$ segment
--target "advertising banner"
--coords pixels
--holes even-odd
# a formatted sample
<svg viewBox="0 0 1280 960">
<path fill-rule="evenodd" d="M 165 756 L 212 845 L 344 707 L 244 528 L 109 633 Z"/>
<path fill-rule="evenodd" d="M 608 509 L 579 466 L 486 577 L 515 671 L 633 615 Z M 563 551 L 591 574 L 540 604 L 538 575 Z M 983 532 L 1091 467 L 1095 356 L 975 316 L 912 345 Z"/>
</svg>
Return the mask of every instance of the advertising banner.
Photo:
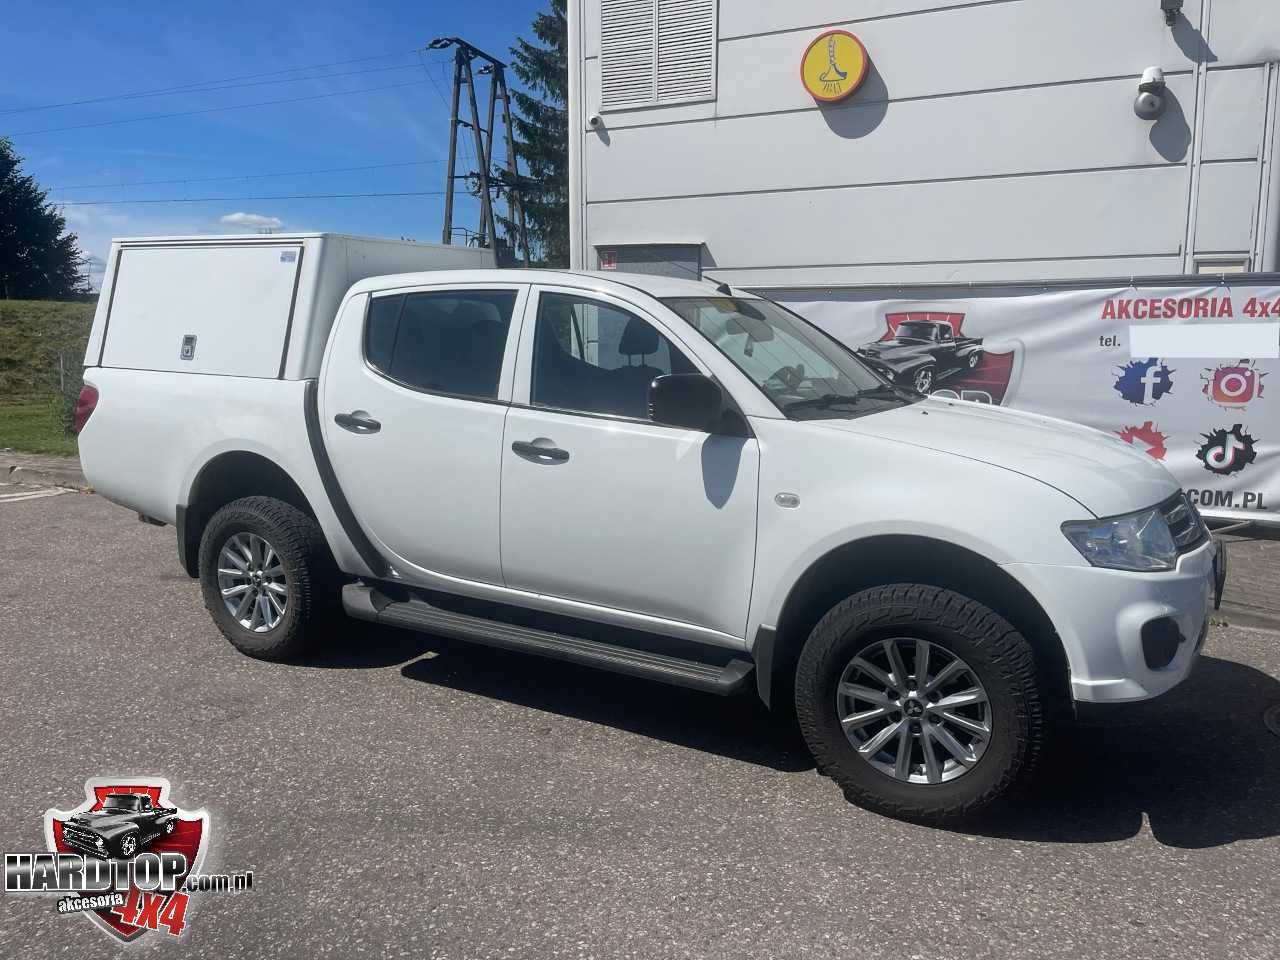
<svg viewBox="0 0 1280 960">
<path fill-rule="evenodd" d="M 883 291 L 761 291 L 828 331 L 896 381 L 937 396 L 1007 406 L 1079 422 L 1110 434 L 1168 466 L 1207 517 L 1280 522 L 1280 376 L 1272 376 L 1280 367 L 1280 282 L 1195 286 L 1178 285 L 1076 290 L 1008 288 L 961 298 L 925 295 L 886 301 Z"/>
</svg>

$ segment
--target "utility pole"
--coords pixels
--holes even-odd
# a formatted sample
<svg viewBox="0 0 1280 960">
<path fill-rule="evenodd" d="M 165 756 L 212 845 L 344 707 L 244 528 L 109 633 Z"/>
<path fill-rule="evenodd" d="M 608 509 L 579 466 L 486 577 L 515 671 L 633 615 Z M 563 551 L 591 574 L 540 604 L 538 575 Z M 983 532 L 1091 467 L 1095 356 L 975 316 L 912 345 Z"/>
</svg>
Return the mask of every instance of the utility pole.
<svg viewBox="0 0 1280 960">
<path fill-rule="evenodd" d="M 514 234 L 514 253 L 522 250 L 525 267 L 530 264 L 525 211 L 519 195 L 519 177 L 510 117 L 510 97 L 505 78 L 506 64 L 457 37 L 441 37 L 430 41 L 428 49 L 455 48 L 449 150 L 447 164 L 442 243 L 452 243 L 455 186 L 459 179 L 476 179 L 481 208 L 477 242 L 481 247 L 498 246 L 491 180 L 494 169 L 494 125 L 497 100 L 502 99 L 508 179 L 507 196 L 508 221 Z M 459 126 L 471 128 L 478 170 L 459 175 L 457 171 L 457 142 Z M 486 121 L 482 124 L 475 84 L 476 73 L 491 75 Z M 461 91 L 464 84 L 467 88 L 467 105 L 470 121 L 460 116 Z M 472 62 L 477 59 L 485 62 L 479 70 L 473 70 Z"/>
</svg>

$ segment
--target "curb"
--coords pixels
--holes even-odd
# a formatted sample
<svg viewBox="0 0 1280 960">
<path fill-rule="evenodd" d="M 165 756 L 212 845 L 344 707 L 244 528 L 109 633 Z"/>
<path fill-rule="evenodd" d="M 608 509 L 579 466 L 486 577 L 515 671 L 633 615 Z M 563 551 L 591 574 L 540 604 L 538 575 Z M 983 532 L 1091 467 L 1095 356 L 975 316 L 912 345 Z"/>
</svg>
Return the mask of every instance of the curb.
<svg viewBox="0 0 1280 960">
<path fill-rule="evenodd" d="M 1280 616 L 1270 615 L 1247 609 L 1234 607 L 1224 603 L 1220 609 L 1213 612 L 1213 620 L 1218 622 L 1228 627 L 1242 627 L 1280 634 Z"/>
<path fill-rule="evenodd" d="M 7 476 L 7 481 L 13 483 L 62 487 L 86 493 L 93 493 L 93 488 L 78 470 L 68 469 L 43 469 L 19 466 L 9 466 Z"/>
</svg>

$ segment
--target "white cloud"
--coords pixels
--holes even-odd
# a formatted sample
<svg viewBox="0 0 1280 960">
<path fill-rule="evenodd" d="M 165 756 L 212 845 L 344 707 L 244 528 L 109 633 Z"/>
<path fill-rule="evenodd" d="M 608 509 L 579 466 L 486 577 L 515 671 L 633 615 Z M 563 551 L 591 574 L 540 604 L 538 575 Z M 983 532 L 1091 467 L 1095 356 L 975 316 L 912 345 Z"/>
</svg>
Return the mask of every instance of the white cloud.
<svg viewBox="0 0 1280 960">
<path fill-rule="evenodd" d="M 256 229 L 278 229 L 282 227 L 282 221 L 278 218 L 255 213 L 235 212 L 221 217 L 220 222 L 225 224 Z"/>
</svg>

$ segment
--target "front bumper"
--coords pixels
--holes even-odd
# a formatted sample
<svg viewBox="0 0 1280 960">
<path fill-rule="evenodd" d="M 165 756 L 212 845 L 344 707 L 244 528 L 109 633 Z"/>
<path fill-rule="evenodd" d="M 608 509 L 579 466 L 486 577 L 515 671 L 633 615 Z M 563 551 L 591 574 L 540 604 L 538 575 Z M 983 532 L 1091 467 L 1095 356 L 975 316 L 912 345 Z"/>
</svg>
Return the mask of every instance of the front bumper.
<svg viewBox="0 0 1280 960">
<path fill-rule="evenodd" d="M 1071 673 L 1071 690 L 1074 700 L 1088 702 L 1122 702 L 1148 699 L 1163 694 L 1188 676 L 1206 636 L 1210 613 L 1219 601 L 1225 576 L 1225 553 L 1213 539 L 1180 557 L 1176 570 L 1158 573 L 1133 573 L 1086 566 L 1010 564 L 1004 568 L 1030 590 L 1051 618 L 1065 649 Z M 1152 666 L 1151 634 L 1160 632 L 1174 638 L 1169 661 Z M 1149 638 L 1144 650 L 1144 626 Z"/>
</svg>

